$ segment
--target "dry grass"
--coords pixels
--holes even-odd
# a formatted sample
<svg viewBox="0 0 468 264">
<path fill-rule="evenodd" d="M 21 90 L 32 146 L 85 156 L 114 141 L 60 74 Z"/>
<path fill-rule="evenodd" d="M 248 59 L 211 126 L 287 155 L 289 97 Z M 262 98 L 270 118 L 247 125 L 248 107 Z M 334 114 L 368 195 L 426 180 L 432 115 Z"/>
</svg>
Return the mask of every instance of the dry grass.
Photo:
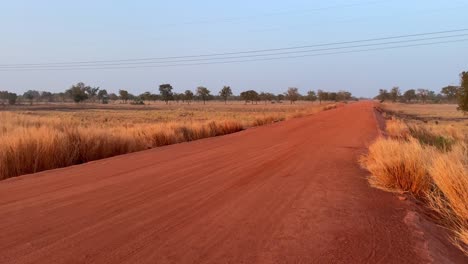
<svg viewBox="0 0 468 264">
<path fill-rule="evenodd" d="M 369 152 L 361 158 L 361 164 L 372 173 L 368 180 L 372 186 L 386 190 L 407 192 L 426 203 L 428 207 L 437 212 L 439 222 L 453 230 L 456 237 L 453 242 L 468 255 L 468 157 L 467 136 L 460 124 L 433 124 L 429 122 L 410 120 L 401 120 L 393 118 L 387 121 L 386 126 L 387 138 L 380 138 L 369 147 Z"/>
<path fill-rule="evenodd" d="M 83 108 L 72 105 L 49 105 L 45 108 L 37 107 L 12 111 L 0 112 L 0 179 L 83 163 L 104 158 L 166 145 L 223 135 L 239 131 L 249 127 L 263 125 L 299 116 L 320 112 L 325 106 L 310 103 L 293 105 L 235 105 L 213 104 L 205 106 L 197 105 L 156 105 L 156 107 L 136 108 L 125 106 L 103 109 L 99 105 L 92 109 Z"/>
</svg>

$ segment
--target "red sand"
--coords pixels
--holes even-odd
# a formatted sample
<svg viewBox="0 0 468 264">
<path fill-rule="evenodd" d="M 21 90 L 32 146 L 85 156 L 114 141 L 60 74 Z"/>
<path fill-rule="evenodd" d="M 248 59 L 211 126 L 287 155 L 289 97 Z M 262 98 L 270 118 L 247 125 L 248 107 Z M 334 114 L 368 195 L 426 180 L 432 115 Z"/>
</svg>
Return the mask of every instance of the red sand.
<svg viewBox="0 0 468 264">
<path fill-rule="evenodd" d="M 349 105 L 307 117 L 257 128 L 226 136 L 169 146 L 97 161 L 82 165 L 14 178 L 0 182 L 0 263 L 283 263 L 423 263 L 434 261 L 434 255 L 444 255 L 444 260 L 462 264 L 467 259 L 444 241 L 435 252 L 424 236 L 424 232 L 415 227 L 417 217 L 408 213 L 407 201 L 400 201 L 395 195 L 368 187 L 365 177 L 367 173 L 358 167 L 356 160 L 378 133 L 372 102 L 364 102 Z"/>
</svg>

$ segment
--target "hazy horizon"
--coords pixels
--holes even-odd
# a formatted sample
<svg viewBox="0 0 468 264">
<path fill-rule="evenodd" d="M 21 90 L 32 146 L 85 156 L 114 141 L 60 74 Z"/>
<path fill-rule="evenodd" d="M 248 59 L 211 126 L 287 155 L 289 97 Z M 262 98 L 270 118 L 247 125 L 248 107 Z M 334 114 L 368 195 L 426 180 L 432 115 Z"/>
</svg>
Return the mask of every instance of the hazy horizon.
<svg viewBox="0 0 468 264">
<path fill-rule="evenodd" d="M 19 1 L 3 3 L 0 12 L 0 27 L 4 37 L 0 43 L 0 61 L 1 65 L 82 61 L 119 60 L 193 55 L 271 49 L 347 41 L 468 28 L 464 11 L 468 5 L 465 1 L 366 1 L 305 1 L 237 1 L 232 3 L 212 1 L 182 3 L 154 1 L 141 1 L 137 3 L 122 1 L 82 1 L 78 2 L 48 1 Z M 225 84 L 231 86 L 235 94 L 248 89 L 278 93 L 283 92 L 289 87 L 297 87 L 303 92 L 320 89 L 332 91 L 349 90 L 356 96 L 369 97 L 376 95 L 378 89 L 388 89 L 398 85 L 402 90 L 424 88 L 439 92 L 444 85 L 459 85 L 459 73 L 468 69 L 467 41 L 433 45 L 332 55 L 274 60 L 185 66 L 145 68 L 27 71 L 0 71 L 0 89 L 21 93 L 31 89 L 61 92 L 80 81 L 113 92 L 124 89 L 136 94 L 147 91 L 156 92 L 159 84 L 170 83 L 178 93 L 202 85 L 217 93 Z M 460 32 L 447 35 L 468 33 Z"/>
</svg>

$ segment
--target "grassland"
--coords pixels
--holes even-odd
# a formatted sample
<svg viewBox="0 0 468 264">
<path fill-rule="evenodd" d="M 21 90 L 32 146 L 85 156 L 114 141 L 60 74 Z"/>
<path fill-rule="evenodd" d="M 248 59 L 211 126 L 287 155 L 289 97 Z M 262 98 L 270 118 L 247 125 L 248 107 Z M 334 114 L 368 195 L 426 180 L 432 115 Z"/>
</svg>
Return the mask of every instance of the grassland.
<svg viewBox="0 0 468 264">
<path fill-rule="evenodd" d="M 401 191 L 409 193 L 421 201 L 434 211 L 436 220 L 442 225 L 452 230 L 455 238 L 453 242 L 468 255 L 468 118 L 456 111 L 456 107 L 452 105 L 423 105 L 383 104 L 382 108 L 386 117 L 386 137 L 380 138 L 370 146 L 369 153 L 362 158 L 361 164 L 371 172 L 369 180 L 372 186 L 390 191 Z"/>
<path fill-rule="evenodd" d="M 101 105 L 97 104 L 45 104 L 15 107 L 0 111 L 0 179 L 3 179 L 50 169 L 58 168 L 151 148 L 237 132 L 249 127 L 262 125 L 311 114 L 334 107 L 335 105 L 300 102 L 292 105 L 286 104 L 246 104 L 239 102 L 227 104 L 219 102 L 203 105 L 198 103 L 188 104 L 174 104 L 155 103 L 142 106 L 134 106 L 126 104 Z"/>
</svg>

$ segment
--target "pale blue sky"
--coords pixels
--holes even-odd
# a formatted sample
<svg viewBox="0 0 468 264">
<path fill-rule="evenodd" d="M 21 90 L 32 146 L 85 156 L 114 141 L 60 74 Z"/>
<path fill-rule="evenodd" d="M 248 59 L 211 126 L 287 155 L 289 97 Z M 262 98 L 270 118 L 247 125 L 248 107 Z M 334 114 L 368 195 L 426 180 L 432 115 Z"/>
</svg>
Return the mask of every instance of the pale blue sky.
<svg viewBox="0 0 468 264">
<path fill-rule="evenodd" d="M 149 1 L 119 1 L 115 0 L 89 1 L 50 1 L 0 0 L 0 64 L 35 63 L 99 60 L 108 60 L 189 55 L 287 47 L 419 33 L 468 28 L 467 1 L 414 0 L 376 1 L 369 0 L 339 1 L 270 1 Z M 236 93 L 248 89 L 260 91 L 282 92 L 292 85 L 304 92 L 311 89 L 337 90 L 346 89 L 358 96 L 373 96 L 378 89 L 399 85 L 402 89 L 417 88 L 426 88 L 438 91 L 444 85 L 458 83 L 458 73 L 468 69 L 468 41 L 429 46 L 269 61 L 260 61 L 240 63 L 156 68 L 55 71 L 0 71 L 0 90 L 9 90 L 21 93 L 29 89 L 62 91 L 79 81 L 115 92 L 119 89 L 126 89 L 136 94 L 146 91 L 156 92 L 160 83 L 171 83 L 177 92 L 203 85 L 216 92 L 224 85 L 230 85 Z"/>
</svg>

